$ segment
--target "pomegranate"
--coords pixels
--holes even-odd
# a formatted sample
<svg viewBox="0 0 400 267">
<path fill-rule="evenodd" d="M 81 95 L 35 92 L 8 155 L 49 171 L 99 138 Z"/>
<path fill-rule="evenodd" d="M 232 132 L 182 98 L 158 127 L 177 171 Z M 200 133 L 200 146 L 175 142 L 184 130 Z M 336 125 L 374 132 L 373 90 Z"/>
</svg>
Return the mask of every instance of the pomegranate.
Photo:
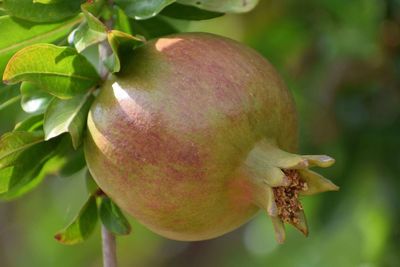
<svg viewBox="0 0 400 267">
<path fill-rule="evenodd" d="M 299 196 L 330 190 L 337 190 L 337 186 L 308 168 L 313 166 L 328 167 L 335 161 L 327 156 L 303 156 L 295 154 L 298 138 L 296 112 L 292 97 L 272 66 L 255 51 L 235 41 L 219 36 L 202 33 L 183 33 L 149 41 L 125 58 L 126 62 L 120 73 L 111 76 L 104 84 L 89 113 L 88 120 L 88 132 L 85 142 L 85 155 L 89 169 L 100 188 L 122 208 L 151 230 L 170 239 L 192 241 L 214 238 L 233 230 L 245 223 L 261 209 L 265 211 L 272 219 L 277 240 L 282 243 L 285 237 L 284 223 L 290 223 L 306 235 L 308 230 Z"/>
</svg>

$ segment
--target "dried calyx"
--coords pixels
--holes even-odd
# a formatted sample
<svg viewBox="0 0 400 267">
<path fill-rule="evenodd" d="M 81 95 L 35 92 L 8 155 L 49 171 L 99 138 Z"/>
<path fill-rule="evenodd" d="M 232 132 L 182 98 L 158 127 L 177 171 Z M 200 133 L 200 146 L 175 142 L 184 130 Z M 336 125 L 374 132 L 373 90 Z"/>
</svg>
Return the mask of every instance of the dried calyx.
<svg viewBox="0 0 400 267">
<path fill-rule="evenodd" d="M 289 153 L 280 149 L 273 143 L 263 140 L 255 146 L 249 155 L 246 161 L 246 167 L 248 172 L 254 181 L 256 188 L 255 201 L 258 206 L 266 211 L 273 223 L 275 232 L 275 236 L 278 242 L 282 243 L 285 238 L 284 222 L 292 225 L 305 235 L 308 235 L 308 229 L 306 220 L 302 205 L 299 198 L 304 195 L 311 195 L 327 191 L 335 191 L 340 189 L 330 181 L 319 174 L 308 169 L 312 167 L 329 167 L 334 163 L 334 159 L 325 155 L 300 155 Z"/>
<path fill-rule="evenodd" d="M 307 191 L 307 183 L 301 179 L 299 172 L 295 170 L 283 170 L 290 184 L 286 186 L 281 186 L 273 188 L 273 191 L 278 211 L 278 216 L 283 222 L 292 224 L 297 226 L 300 222 L 300 219 L 298 215 L 303 209 L 302 205 L 299 200 L 299 195 L 300 191 Z"/>
</svg>

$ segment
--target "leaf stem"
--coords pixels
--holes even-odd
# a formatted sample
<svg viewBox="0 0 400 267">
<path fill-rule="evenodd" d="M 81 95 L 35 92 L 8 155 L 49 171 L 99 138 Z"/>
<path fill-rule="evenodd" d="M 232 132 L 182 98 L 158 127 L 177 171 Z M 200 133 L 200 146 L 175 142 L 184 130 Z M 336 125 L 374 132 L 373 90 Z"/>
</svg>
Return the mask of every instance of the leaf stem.
<svg viewBox="0 0 400 267">
<path fill-rule="evenodd" d="M 5 102 L 0 105 L 0 110 L 2 110 L 13 104 L 17 102 L 21 99 L 21 95 L 17 95 L 19 96 L 16 96 L 12 98 L 11 98 Z"/>
<path fill-rule="evenodd" d="M 110 46 L 107 40 L 106 40 L 99 44 L 99 49 L 100 65 L 99 67 L 100 71 L 100 75 L 103 81 L 107 79 L 109 72 L 107 68 L 103 63 L 107 58 L 109 56 L 113 53 Z M 103 22 L 108 30 L 112 30 L 114 25 L 114 15 L 112 14 L 109 19 L 108 19 L 104 21 Z M 107 4 L 113 11 L 114 4 L 114 0 L 108 0 Z"/>
<path fill-rule="evenodd" d="M 109 231 L 108 230 L 104 225 L 101 226 L 102 238 L 103 259 L 103 267 L 117 267 L 116 244 L 116 240 L 114 234 Z"/>
</svg>

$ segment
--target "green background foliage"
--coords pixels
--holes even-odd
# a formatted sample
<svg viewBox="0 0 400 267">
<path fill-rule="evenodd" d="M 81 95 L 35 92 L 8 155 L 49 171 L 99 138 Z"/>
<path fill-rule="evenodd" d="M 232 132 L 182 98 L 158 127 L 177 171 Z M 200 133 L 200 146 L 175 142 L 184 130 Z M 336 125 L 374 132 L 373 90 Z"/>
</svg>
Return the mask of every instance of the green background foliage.
<svg viewBox="0 0 400 267">
<path fill-rule="evenodd" d="M 275 242 L 271 222 L 262 212 L 245 226 L 225 236 L 209 241 L 187 243 L 167 240 L 152 233 L 129 217 L 132 227 L 132 234 L 118 238 L 118 255 L 121 266 L 167 267 L 192 266 L 260 267 L 269 266 L 345 267 L 362 266 L 400 266 L 400 137 L 400 0 L 326 0 L 288 1 L 271 0 L 262 2 L 251 12 L 239 15 L 227 15 L 209 20 L 189 22 L 161 15 L 145 21 L 129 21 L 122 14 L 117 18 L 120 22 L 115 29 L 140 34 L 148 38 L 172 32 L 176 29 L 184 31 L 205 31 L 224 35 L 243 42 L 259 51 L 277 67 L 295 98 L 298 108 L 301 127 L 301 153 L 329 154 L 337 160 L 334 166 L 321 172 L 342 188 L 338 191 L 303 199 L 310 228 L 310 236 L 306 238 L 289 226 L 286 244 L 279 245 Z M 54 241 L 53 235 L 64 225 L 68 225 L 88 198 L 84 169 L 74 174 L 74 170 L 81 169 L 82 150 L 69 154 L 70 159 L 57 175 L 51 175 L 35 190 L 13 202 L 0 202 L 0 266 L 9 267 L 42 266 L 101 266 L 99 224 L 87 242 L 74 246 L 64 246 Z M 22 121 L 26 116 L 13 89 L 18 92 L 18 87 L 3 88 L 0 84 L 0 99 L 17 99 L 0 111 L 0 133 L 11 131 L 16 123 Z M 44 41 L 53 41 L 48 33 L 57 32 L 56 40 L 66 28 L 73 26 L 80 17 L 71 18 L 67 27 L 62 27 L 56 22 L 52 25 L 21 25 L 41 34 Z M 45 151 L 57 151 L 65 149 L 64 139 L 32 146 L 44 158 Z M 118 219 L 121 213 L 105 200 L 103 210 L 113 212 L 100 216 L 105 222 L 113 213 Z M 26 87 L 22 102 L 44 96 L 35 94 L 35 88 Z M 43 176 L 56 165 L 68 160 L 46 161 Z M 0 45 L 0 60 L 10 57 L 8 45 Z M 128 232 L 128 226 L 122 217 L 119 225 L 110 226 L 121 232 Z M 35 117 L 22 125 L 23 129 L 37 128 Z M 33 44 L 29 35 L 14 36 L 10 33 L 13 38 Z M 24 154 L 23 158 L 27 165 L 38 159 Z M 10 22 L 0 19 L 0 27 Z M 94 52 L 84 47 L 86 56 Z M 103 33 L 94 37 L 104 40 Z M 160 27 L 166 20 L 170 26 Z"/>
</svg>

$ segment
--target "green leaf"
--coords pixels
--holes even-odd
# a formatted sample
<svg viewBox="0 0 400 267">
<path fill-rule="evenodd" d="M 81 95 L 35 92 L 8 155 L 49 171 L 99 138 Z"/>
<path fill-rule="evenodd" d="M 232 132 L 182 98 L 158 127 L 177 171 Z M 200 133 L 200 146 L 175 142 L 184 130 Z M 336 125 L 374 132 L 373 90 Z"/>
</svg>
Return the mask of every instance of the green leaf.
<svg viewBox="0 0 400 267">
<path fill-rule="evenodd" d="M 17 88 L 17 86 L 8 86 L 0 83 L 0 111 L 2 111 L 13 105 L 18 102 L 21 98 L 21 97 Z"/>
<path fill-rule="evenodd" d="M 1 104 L 0 105 L 0 111 L 1 111 L 18 102 L 21 98 L 21 96 L 19 95 L 16 96 L 11 98 L 5 102 Z"/>
<path fill-rule="evenodd" d="M 86 5 L 82 5 L 82 10 L 85 17 L 86 23 L 82 24 L 73 34 L 73 41 L 74 45 L 78 52 L 82 51 L 88 47 L 106 40 L 107 36 L 107 30 L 105 26 L 102 22 L 86 9 Z"/>
<path fill-rule="evenodd" d="M 98 189 L 99 189 L 89 170 L 87 169 L 85 177 L 86 187 L 87 190 L 89 194 L 95 194 Z"/>
<path fill-rule="evenodd" d="M 166 16 L 178 19 L 189 20 L 206 20 L 222 16 L 224 15 L 224 13 L 209 11 L 204 10 L 193 6 L 184 5 L 176 3 L 173 4 L 168 6 L 164 9 L 162 11 L 160 14 Z"/>
<path fill-rule="evenodd" d="M 238 13 L 247 12 L 254 8 L 258 4 L 259 0 L 245 0 L 247 1 L 239 0 L 177 0 L 177 2 L 182 4 L 195 6 L 199 8 L 211 11 L 226 13 Z"/>
<path fill-rule="evenodd" d="M 97 17 L 104 11 L 104 7 L 107 7 L 106 2 L 106 0 L 93 0 L 91 1 L 87 1 L 81 5 L 81 9 L 83 9 L 89 12 L 95 16 Z"/>
<path fill-rule="evenodd" d="M 131 19 L 130 22 L 133 34 L 140 35 L 144 36 L 147 39 L 151 39 L 171 34 L 176 33 L 179 31 L 176 29 L 166 21 L 163 19 L 157 16 L 150 19 L 140 21 Z"/>
<path fill-rule="evenodd" d="M 45 141 L 67 132 L 71 135 L 73 145 L 75 149 L 78 148 L 81 143 L 83 132 L 86 126 L 87 114 L 94 99 L 93 95 L 90 92 L 84 96 L 79 96 L 66 100 L 54 98 L 49 105 L 45 113 L 44 120 Z"/>
<path fill-rule="evenodd" d="M 111 232 L 118 235 L 128 235 L 131 231 L 131 227 L 128 221 L 123 214 L 117 205 L 113 203 L 111 199 L 107 197 L 102 197 L 100 206 L 99 211 L 99 216 L 103 225 Z"/>
<path fill-rule="evenodd" d="M 52 157 L 59 140 L 55 139 L 50 142 L 42 142 L 31 147 L 22 152 L 15 161 L 13 165 L 3 169 L 0 173 L 0 180 L 3 188 L 3 192 L 0 196 L 1 199 L 6 200 L 11 200 L 21 196 L 35 188 L 52 170 L 48 164 L 48 160 Z"/>
<path fill-rule="evenodd" d="M 111 30 L 113 31 L 108 32 L 108 41 L 110 45 L 113 53 L 106 64 L 113 73 L 120 71 L 121 67 L 121 61 L 124 55 L 132 51 L 136 47 L 144 43 L 144 39 L 137 37 L 133 36 L 129 34 L 115 30 Z"/>
<path fill-rule="evenodd" d="M 1 187 L 0 198 L 3 200 L 11 200 L 16 198 L 31 190 L 35 186 L 44 178 L 44 175 L 40 175 L 43 167 L 43 162 L 36 162 L 34 165 L 32 160 L 29 162 L 25 160 L 22 164 L 17 165 L 8 167 L 0 170 L 0 181 Z"/>
<path fill-rule="evenodd" d="M 0 104 L 5 102 L 11 98 L 15 96 L 19 95 L 19 93 L 16 86 L 9 86 L 0 84 Z"/>
<path fill-rule="evenodd" d="M 17 18 L 33 22 L 43 23 L 60 21 L 73 16 L 79 13 L 80 3 L 81 5 L 82 0 L 74 0 L 62 1 L 44 4 L 42 3 L 35 3 L 31 0 L 3 0 L 3 7 L 9 15 L 13 16 Z"/>
<path fill-rule="evenodd" d="M 9 189 L 10 177 L 11 177 L 12 167 L 8 167 L 10 168 L 6 168 L 0 169 L 0 194 L 6 193 Z"/>
<path fill-rule="evenodd" d="M 96 71 L 86 58 L 78 53 L 74 49 L 67 47 L 61 47 L 49 44 L 37 44 L 24 48 L 15 54 L 8 63 L 4 72 L 3 79 L 5 83 L 15 83 L 23 81 L 32 82 L 42 89 L 59 98 L 69 98 L 84 93 L 97 84 L 100 79 Z"/>
<path fill-rule="evenodd" d="M 11 172 L 12 169 L 10 168 L 3 168 L 5 169 L 0 169 L 0 190 L 0 194 L 2 194 L 8 191 L 9 179 Z M 5 178 L 1 178 L 2 177 L 7 177 Z"/>
<path fill-rule="evenodd" d="M 24 111 L 28 113 L 43 113 L 46 109 L 50 102 L 53 98 L 54 97 L 37 87 L 35 84 L 28 82 L 23 82 L 21 85 L 20 89 L 21 93 L 21 106 Z"/>
<path fill-rule="evenodd" d="M 0 139 L 0 168 L 8 167 L 16 162 L 18 158 L 21 154 L 23 152 L 32 146 L 44 141 L 43 140 L 43 133 L 37 133 L 18 131 L 14 132 L 10 132 L 3 135 Z"/>
<path fill-rule="evenodd" d="M 86 165 L 85 157 L 84 156 L 83 150 L 81 147 L 80 149 L 72 151 L 67 155 L 66 154 L 67 159 L 66 162 L 59 171 L 59 175 L 63 177 L 69 177 L 83 169 Z"/>
<path fill-rule="evenodd" d="M 75 173 L 84 167 L 86 164 L 81 147 L 77 150 L 74 149 L 72 144 L 71 139 L 68 135 L 63 135 L 58 138 L 47 141 L 48 142 L 59 139 L 60 140 L 59 144 L 56 148 L 52 156 L 46 164 L 48 168 L 48 172 L 58 176 L 65 177 L 69 176 Z"/>
<path fill-rule="evenodd" d="M 64 0 L 33 0 L 33 3 L 37 3 L 48 4 L 52 4 L 57 3 L 62 1 Z"/>
<path fill-rule="evenodd" d="M 130 19 L 121 8 L 120 8 L 116 6 L 115 5 L 114 10 L 115 17 L 114 28 L 112 29 L 124 32 L 128 34 L 133 34 L 130 23 Z"/>
<path fill-rule="evenodd" d="M 70 224 L 64 229 L 59 232 L 55 235 L 55 239 L 59 242 L 66 245 L 73 245 L 84 241 L 91 235 L 95 228 L 98 219 L 97 208 L 96 200 L 94 196 L 90 196 L 89 198 L 78 214 Z"/>
<path fill-rule="evenodd" d="M 59 23 L 47 24 L 36 24 L 23 21 L 18 21 L 13 19 L 9 16 L 2 16 L 0 19 L 0 29 L 8 29 L 0 31 L 0 76 L 2 76 L 7 63 L 14 53 L 27 46 L 37 43 L 48 43 L 53 42 L 68 34 L 71 28 L 83 20 L 81 15 L 70 20 Z"/>
<path fill-rule="evenodd" d="M 125 12 L 129 17 L 136 19 L 147 19 L 153 17 L 159 13 L 162 9 L 176 1 L 174 0 L 134 0 L 136 1 L 128 0 L 115 0 L 116 4 L 118 4 Z"/>
<path fill-rule="evenodd" d="M 33 132 L 38 130 L 42 130 L 43 126 L 43 114 L 37 114 L 39 115 L 35 115 L 31 116 L 24 120 L 20 122 L 15 125 L 14 131 L 18 131 Z"/>
<path fill-rule="evenodd" d="M 88 47 L 94 45 L 103 41 L 107 39 L 107 35 L 105 31 L 103 32 L 94 31 L 89 28 L 88 24 L 83 24 L 79 26 L 79 28 L 74 32 L 73 33 L 73 42 L 74 46 L 78 52 L 82 52 L 84 50 Z"/>
<path fill-rule="evenodd" d="M 75 152 L 72 147 L 70 139 L 65 137 L 57 138 L 46 142 L 42 142 L 29 148 L 21 153 L 15 161 L 13 165 L 0 170 L 0 185 L 2 193 L 0 195 L 0 199 L 7 200 L 12 200 L 19 197 L 35 188 L 44 178 L 50 174 L 55 174 L 66 165 L 71 158 L 71 152 Z"/>
</svg>

